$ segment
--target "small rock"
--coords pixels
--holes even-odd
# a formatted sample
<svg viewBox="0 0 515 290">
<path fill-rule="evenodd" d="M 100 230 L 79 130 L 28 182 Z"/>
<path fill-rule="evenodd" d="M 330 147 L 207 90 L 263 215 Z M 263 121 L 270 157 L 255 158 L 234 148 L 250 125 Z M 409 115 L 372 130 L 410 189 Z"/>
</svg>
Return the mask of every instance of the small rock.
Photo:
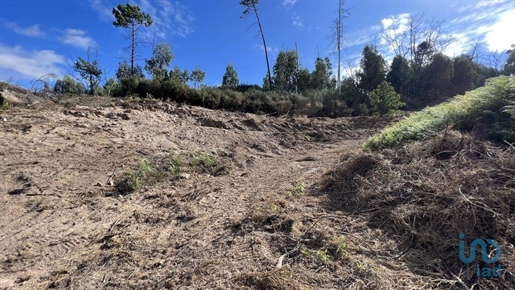
<svg viewBox="0 0 515 290">
<path fill-rule="evenodd" d="M 100 182 L 98 182 L 94 185 L 96 186 L 100 186 L 101 187 L 104 185 Z"/>
<path fill-rule="evenodd" d="M 186 173 L 181 173 L 177 176 L 179 176 L 179 178 L 189 179 L 190 178 L 190 174 Z"/>
<path fill-rule="evenodd" d="M 0 93 L 0 103 L 2 103 L 4 101 L 8 102 L 12 104 L 18 104 L 23 102 L 17 97 L 12 93 L 14 92 L 7 91 L 3 91 L 1 92 Z"/>
<path fill-rule="evenodd" d="M 82 123 L 78 123 L 77 122 L 76 127 L 84 128 L 88 128 L 91 126 L 88 124 Z"/>
<path fill-rule="evenodd" d="M 121 113 L 123 114 L 118 114 L 118 118 L 119 117 L 123 120 L 130 120 L 130 117 L 125 113 Z"/>
<path fill-rule="evenodd" d="M 7 119 L 5 118 L 2 119 L 4 120 L 2 121 L 7 122 Z"/>
</svg>

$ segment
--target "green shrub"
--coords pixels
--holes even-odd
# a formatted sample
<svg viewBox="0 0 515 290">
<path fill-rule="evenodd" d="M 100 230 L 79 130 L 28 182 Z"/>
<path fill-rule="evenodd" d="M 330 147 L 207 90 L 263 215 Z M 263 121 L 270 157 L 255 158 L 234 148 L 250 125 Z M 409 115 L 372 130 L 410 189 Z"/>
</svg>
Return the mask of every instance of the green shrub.
<svg viewBox="0 0 515 290">
<path fill-rule="evenodd" d="M 85 93 L 85 89 L 83 85 L 79 82 L 73 79 L 72 77 L 65 75 L 62 80 L 57 80 L 55 84 L 53 89 L 56 93 L 63 94 L 70 94 L 77 95 Z"/>
<path fill-rule="evenodd" d="M 244 93 L 250 90 L 262 90 L 262 88 L 258 85 L 240 84 L 233 89 L 238 92 Z"/>
<path fill-rule="evenodd" d="M 149 80 L 141 80 L 135 90 L 135 91 L 138 95 L 141 98 L 145 98 L 150 95 L 156 97 L 160 94 L 161 84 L 161 82 L 157 80 L 153 79 Z"/>
<path fill-rule="evenodd" d="M 220 103 L 219 107 L 224 109 L 234 111 L 242 111 L 243 109 L 244 97 L 242 93 L 237 91 L 229 90 L 222 90 L 221 95 Z"/>
<path fill-rule="evenodd" d="M 171 100 L 179 102 L 188 102 L 188 100 L 192 99 L 191 94 L 194 90 L 190 89 L 188 85 L 184 84 L 177 80 L 173 79 L 166 79 L 162 80 L 153 80 L 147 84 L 145 86 L 153 97 L 164 100 Z"/>
<path fill-rule="evenodd" d="M 139 84 L 143 79 L 141 78 L 137 75 L 131 75 L 119 80 L 120 84 L 120 90 L 121 96 L 129 96 L 134 94 L 138 92 L 136 90 Z"/>
<path fill-rule="evenodd" d="M 333 93 L 328 93 L 323 96 L 323 101 L 321 110 L 317 111 L 317 116 L 332 117 L 332 118 L 339 117 L 350 116 L 353 110 L 347 106 L 346 101 L 335 92 Z"/>
<path fill-rule="evenodd" d="M 124 194 L 128 194 L 136 190 L 140 189 L 145 180 L 148 175 L 154 172 L 152 166 L 147 160 L 143 159 L 140 164 L 138 171 L 134 172 L 129 172 L 125 174 L 125 178 L 118 183 L 116 187 L 119 193 Z"/>
<path fill-rule="evenodd" d="M 363 108 L 349 108 L 348 103 L 342 96 L 333 92 L 312 90 L 297 94 L 274 91 L 263 91 L 258 85 L 241 85 L 237 87 L 212 87 L 202 86 L 198 89 L 194 89 L 174 78 L 142 80 L 137 77 L 127 78 L 121 81 L 117 89 L 113 79 L 109 81 L 109 89 L 104 86 L 105 94 L 118 95 L 124 96 L 131 93 L 137 93 L 140 98 L 152 97 L 164 100 L 169 100 L 212 109 L 223 109 L 233 111 L 241 111 L 250 113 L 283 115 L 292 112 L 301 113 L 311 116 L 322 116 L 335 117 L 348 116 L 353 112 L 360 114 L 368 114 L 368 105 L 355 102 L 356 106 L 363 104 Z M 117 93 L 111 93 L 112 89 Z"/>
<path fill-rule="evenodd" d="M 376 112 L 378 112 L 380 116 L 383 116 L 394 112 L 404 105 L 400 100 L 400 95 L 396 93 L 394 89 L 391 84 L 384 80 L 380 85 L 369 94 L 370 101 L 374 108 Z"/>
<path fill-rule="evenodd" d="M 218 108 L 221 102 L 222 98 L 222 92 L 219 88 L 215 88 L 205 87 L 207 88 L 202 88 L 200 91 L 201 101 L 200 105 L 204 107 L 214 109 Z"/>
<path fill-rule="evenodd" d="M 296 95 L 296 97 L 292 100 L 292 104 L 293 108 L 297 113 L 301 113 L 305 112 L 306 107 L 309 101 L 309 100 L 306 96 L 302 95 Z"/>
<path fill-rule="evenodd" d="M 121 87 L 120 83 L 115 80 L 114 78 L 111 78 L 107 80 L 103 87 L 104 93 L 107 96 L 121 96 L 122 92 L 121 91 Z"/>
</svg>

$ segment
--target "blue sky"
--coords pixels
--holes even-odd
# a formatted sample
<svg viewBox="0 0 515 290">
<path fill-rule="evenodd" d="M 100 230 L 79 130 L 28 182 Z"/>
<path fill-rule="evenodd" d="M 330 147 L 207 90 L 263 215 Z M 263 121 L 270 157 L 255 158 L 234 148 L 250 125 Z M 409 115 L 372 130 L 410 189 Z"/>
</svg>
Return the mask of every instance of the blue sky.
<svg viewBox="0 0 515 290">
<path fill-rule="evenodd" d="M 122 49 L 130 44 L 121 37 L 125 30 L 113 26 L 112 8 L 127 1 L 99 0 L 0 0 L 0 79 L 24 86 L 30 86 L 30 81 L 52 72 L 61 77 L 71 71 L 71 63 L 80 56 L 85 58 L 89 47 L 96 54 L 107 77 L 114 76 L 118 64 L 125 55 Z M 140 36 L 150 40 L 155 34 L 158 42 L 167 41 L 171 46 L 175 57 L 170 66 L 191 70 L 199 66 L 206 72 L 205 85 L 220 85 L 227 64 L 231 62 L 237 71 L 241 82 L 262 84 L 262 80 L 266 73 L 266 66 L 261 38 L 256 36 L 258 32 L 257 26 L 249 27 L 256 21 L 252 16 L 245 20 L 240 18 L 243 9 L 238 0 L 136 0 L 128 2 L 139 6 L 153 17 L 155 25 Z M 375 44 L 388 60 L 394 56 L 391 49 L 381 38 L 382 31 L 394 22 L 401 24 L 397 29 L 401 32 L 406 29 L 406 19 L 417 13 L 423 13 L 425 20 L 444 20 L 442 33 L 457 38 L 444 52 L 452 56 L 468 51 L 476 40 L 481 41 L 485 58 L 491 52 L 502 52 L 515 42 L 515 0 L 488 0 L 470 1 L 449 0 L 405 1 L 385 0 L 347 0 L 344 7 L 351 8 L 351 15 L 344 21 L 346 45 L 343 55 L 345 72 L 356 68 L 359 64 L 359 56 L 365 44 Z M 317 56 L 330 56 L 335 64 L 335 57 L 331 55 L 330 37 L 332 21 L 336 18 L 337 0 L 261 0 L 258 6 L 267 44 L 272 67 L 280 49 L 294 49 L 297 42 L 301 64 L 312 71 Z M 140 46 L 141 59 L 151 57 L 150 47 Z"/>
</svg>

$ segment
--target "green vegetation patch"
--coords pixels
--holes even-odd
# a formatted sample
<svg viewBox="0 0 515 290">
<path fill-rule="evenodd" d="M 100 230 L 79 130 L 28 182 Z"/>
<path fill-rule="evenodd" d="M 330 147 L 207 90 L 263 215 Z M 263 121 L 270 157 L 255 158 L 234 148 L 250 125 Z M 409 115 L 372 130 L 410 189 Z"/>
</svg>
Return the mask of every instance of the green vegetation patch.
<svg viewBox="0 0 515 290">
<path fill-rule="evenodd" d="M 306 190 L 303 184 L 299 183 L 298 183 L 286 193 L 287 196 L 291 198 L 298 198 L 306 194 Z"/>
<path fill-rule="evenodd" d="M 486 86 L 468 92 L 464 95 L 459 95 L 448 101 L 436 106 L 427 108 L 407 118 L 396 123 L 373 136 L 364 144 L 365 148 L 373 149 L 390 148 L 406 140 L 422 140 L 450 126 L 455 129 L 476 130 L 488 139 L 497 140 L 505 140 L 509 142 L 515 142 L 515 111 L 514 107 L 515 97 L 515 77 L 501 76 L 487 80 Z"/>
<path fill-rule="evenodd" d="M 10 103 L 6 102 L 1 102 L 0 105 L 0 111 L 3 110 L 7 110 L 12 108 L 12 105 Z"/>
<path fill-rule="evenodd" d="M 139 189 L 145 185 L 154 185 L 166 180 L 175 181 L 181 178 L 189 178 L 190 174 L 199 173 L 207 173 L 216 176 L 228 174 L 231 168 L 230 164 L 222 162 L 222 159 L 214 156 L 208 153 L 203 153 L 179 154 L 175 152 L 171 152 L 164 155 L 153 157 L 150 161 L 145 159 L 141 160 L 138 169 L 134 171 L 127 172 L 122 180 L 119 181 L 116 186 L 118 193 L 127 194 Z"/>
</svg>

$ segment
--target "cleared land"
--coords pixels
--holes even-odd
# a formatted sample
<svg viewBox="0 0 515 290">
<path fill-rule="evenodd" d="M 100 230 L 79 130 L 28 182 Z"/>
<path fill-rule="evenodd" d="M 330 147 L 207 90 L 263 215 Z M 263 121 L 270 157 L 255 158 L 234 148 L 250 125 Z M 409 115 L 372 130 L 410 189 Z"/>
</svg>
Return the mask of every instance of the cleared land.
<svg viewBox="0 0 515 290">
<path fill-rule="evenodd" d="M 423 155 L 404 150 L 405 156 L 391 150 L 369 155 L 361 152 L 362 143 L 393 120 L 359 116 L 358 118 L 314 119 L 259 116 L 210 110 L 155 101 L 130 101 L 110 98 L 65 98 L 56 103 L 38 98 L 39 102 L 0 111 L 0 289 L 461 289 L 472 284 L 470 268 L 463 277 L 450 266 L 460 266 L 456 251 L 455 265 L 446 256 L 427 260 L 427 245 L 418 240 L 399 240 L 399 236 L 419 238 L 398 220 L 410 220 L 408 210 L 417 210 L 411 205 L 410 194 L 427 193 L 417 197 L 417 204 L 435 201 L 438 190 L 421 180 L 410 184 L 399 176 L 407 168 L 413 175 L 440 176 L 443 164 L 420 161 Z M 493 191 L 498 186 L 509 194 L 503 208 L 497 210 L 513 221 L 514 199 L 513 171 L 503 171 L 495 177 L 485 177 Z M 504 278 L 484 284 L 496 287 L 515 286 L 510 261 L 513 259 L 513 248 L 503 251 Z M 452 143 L 460 138 L 453 135 L 448 147 L 435 143 L 436 153 L 453 150 L 455 154 L 477 143 Z M 452 203 L 454 196 L 445 196 L 446 202 L 434 203 L 432 215 L 422 212 L 429 220 Z M 482 146 L 507 158 L 500 168 L 510 169 L 508 162 L 514 153 Z M 402 167 L 395 171 L 387 167 L 406 165 L 415 159 L 421 168 Z M 503 244 L 515 242 L 508 239 L 515 236 L 510 223 Z M 458 237 L 451 237 L 448 246 L 457 251 Z M 409 147 L 432 156 L 429 147 Z M 464 163 L 448 172 L 468 172 Z M 379 193 L 391 193 L 379 202 Z M 358 188 L 371 189 L 364 196 Z M 388 182 L 398 181 L 397 188 Z M 408 215 L 395 220 L 395 215 Z M 489 206 L 472 200 L 484 208 Z"/>
</svg>

